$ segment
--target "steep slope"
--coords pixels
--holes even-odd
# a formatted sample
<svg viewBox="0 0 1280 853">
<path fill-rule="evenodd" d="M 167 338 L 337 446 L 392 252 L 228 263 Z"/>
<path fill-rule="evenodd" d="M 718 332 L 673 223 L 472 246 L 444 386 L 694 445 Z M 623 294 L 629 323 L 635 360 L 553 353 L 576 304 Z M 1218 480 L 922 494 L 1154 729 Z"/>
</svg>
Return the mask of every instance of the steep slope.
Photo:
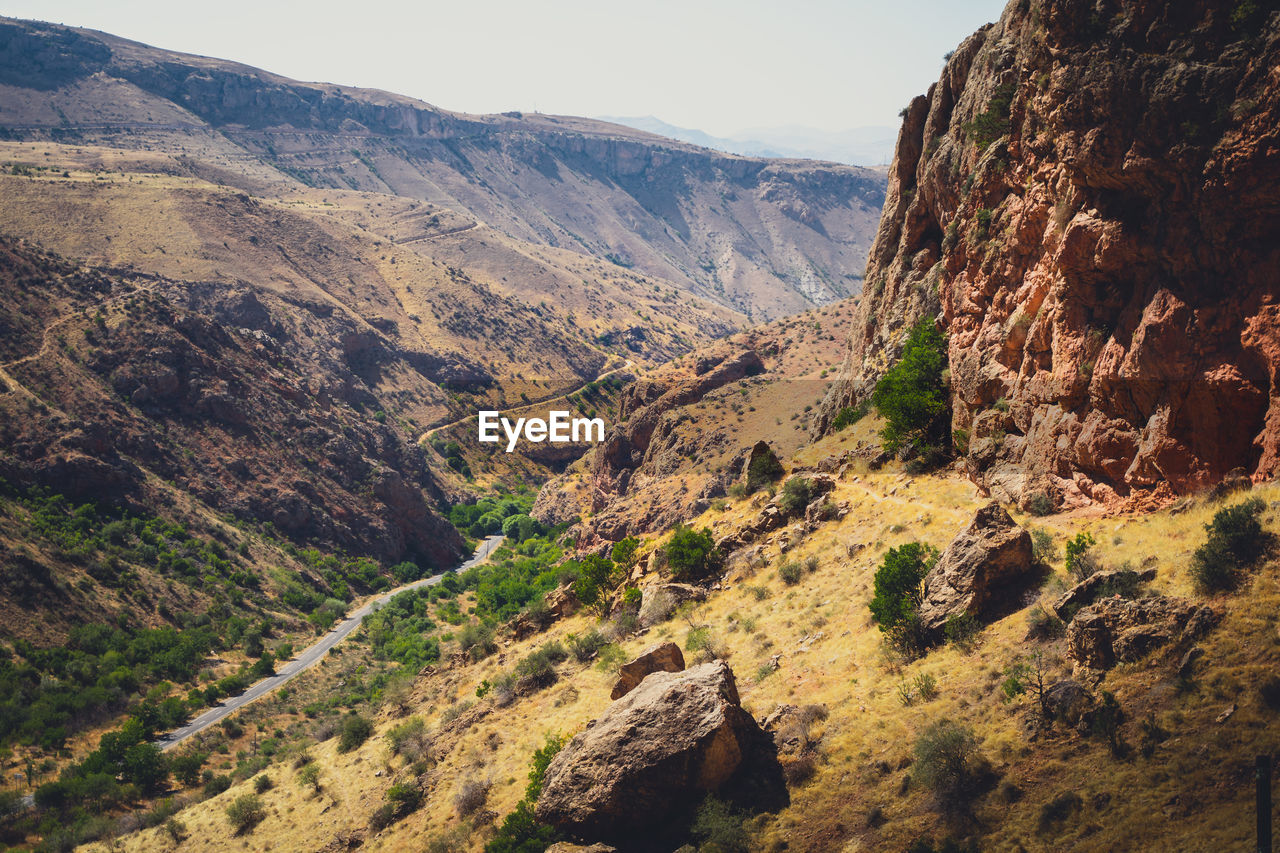
<svg viewBox="0 0 1280 853">
<path fill-rule="evenodd" d="M 0 23 L 0 121 L 8 138 L 93 141 L 186 154 L 193 146 L 218 152 L 203 165 L 252 193 L 282 172 L 312 187 L 356 189 L 416 199 L 455 211 L 520 240 L 592 255 L 670 281 L 681 290 L 766 319 L 854 294 L 883 196 L 884 178 L 868 170 L 826 163 L 763 160 L 726 155 L 605 122 L 539 115 L 472 116 L 452 113 L 390 93 L 292 81 L 246 66 L 155 49 L 101 33 L 7 19 Z"/>
<path fill-rule="evenodd" d="M 884 215 L 868 264 L 866 291 L 842 381 L 825 406 L 816 430 L 826 430 L 838 409 L 865 398 L 918 318 L 936 318 L 949 337 L 952 424 L 972 476 L 1001 501 L 1049 500 L 1059 507 L 1202 489 L 1238 466 L 1256 478 L 1273 477 L 1280 464 L 1280 343 L 1277 307 L 1280 255 L 1278 207 L 1280 89 L 1272 72 L 1280 55 L 1280 22 L 1271 3 L 1043 2 L 1011 2 L 1000 21 L 971 36 L 950 56 L 939 82 L 905 109 Z"/>
</svg>

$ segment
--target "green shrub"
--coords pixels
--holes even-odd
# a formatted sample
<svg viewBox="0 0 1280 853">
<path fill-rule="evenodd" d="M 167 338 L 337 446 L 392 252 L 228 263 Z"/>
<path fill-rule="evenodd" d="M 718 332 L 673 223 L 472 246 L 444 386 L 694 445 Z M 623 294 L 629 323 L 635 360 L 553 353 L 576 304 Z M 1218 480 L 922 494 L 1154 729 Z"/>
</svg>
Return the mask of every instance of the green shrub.
<svg viewBox="0 0 1280 853">
<path fill-rule="evenodd" d="M 793 561 L 786 561 L 779 566 L 778 573 L 781 580 L 788 585 L 794 585 L 800 582 L 803 575 L 803 568 L 800 563 Z"/>
<path fill-rule="evenodd" d="M 1087 579 L 1099 570 L 1100 566 L 1096 558 L 1089 551 L 1095 543 L 1093 536 L 1086 532 L 1082 532 L 1066 543 L 1065 550 L 1065 566 L 1069 575 L 1079 580 Z"/>
<path fill-rule="evenodd" d="M 782 493 L 777 499 L 776 504 L 783 514 L 790 517 L 802 514 L 814 496 L 813 484 L 807 477 L 793 476 L 787 480 L 782 489 Z"/>
<path fill-rule="evenodd" d="M 1031 495 L 1026 502 L 1026 509 L 1031 515 L 1038 516 L 1045 516 L 1051 514 L 1055 508 L 1051 498 L 1046 494 L 1042 492 L 1038 492 Z"/>
<path fill-rule="evenodd" d="M 610 586 L 610 580 L 614 570 L 614 564 L 610 559 L 592 554 L 580 561 L 580 570 L 573 587 L 576 595 L 585 607 L 604 608 L 607 603 L 607 596 Z"/>
<path fill-rule="evenodd" d="M 1203 591 L 1208 592 L 1232 589 L 1238 585 L 1244 572 L 1253 567 L 1263 555 L 1267 546 L 1267 537 L 1258 518 L 1265 508 L 1265 502 L 1257 496 L 1218 511 L 1206 528 L 1208 535 L 1206 542 L 1193 555 L 1192 574 L 1197 586 Z"/>
<path fill-rule="evenodd" d="M 722 564 L 722 557 L 716 549 L 709 529 L 696 531 L 685 525 L 681 524 L 676 526 L 670 539 L 663 549 L 666 563 L 673 577 L 678 580 L 701 580 L 718 571 Z"/>
<path fill-rule="evenodd" d="M 709 796 L 697 810 L 695 819 L 690 829 L 692 837 L 699 842 L 699 849 L 715 851 L 719 853 L 747 853 L 750 849 L 750 837 L 744 825 L 746 815 L 734 809 L 727 802 Z"/>
<path fill-rule="evenodd" d="M 945 340 L 931 319 L 926 318 L 917 323 L 910 331 L 900 360 L 876 384 L 870 401 L 887 423 L 881 432 L 884 449 L 892 454 L 904 449 L 916 450 L 924 446 L 940 447 L 947 443 L 947 425 L 949 406 L 944 378 L 947 361 Z"/>
<path fill-rule="evenodd" d="M 855 424 L 863 418 L 869 412 L 869 402 L 865 401 L 854 407 L 844 407 L 839 410 L 832 422 L 832 431 L 837 432 Z"/>
<path fill-rule="evenodd" d="M 766 444 L 762 452 L 750 460 L 746 477 L 746 487 L 747 493 L 752 493 L 780 479 L 786 471 L 772 449 Z"/>
<path fill-rule="evenodd" d="M 608 640 L 597 630 L 593 628 L 581 635 L 569 634 L 566 639 L 573 657 L 580 663 L 585 663 L 595 658 L 599 651 L 608 644 Z"/>
<path fill-rule="evenodd" d="M 246 793 L 239 796 L 226 808 L 226 813 L 236 835 L 245 834 L 265 818 L 266 812 L 261 799 L 255 794 Z"/>
<path fill-rule="evenodd" d="M 321 774 L 319 766 L 314 762 L 308 762 L 299 769 L 297 779 L 300 786 L 311 789 L 318 792 L 321 788 L 320 778 Z"/>
<path fill-rule="evenodd" d="M 882 632 L 887 633 L 906 622 L 915 614 L 922 601 L 924 579 L 937 560 L 938 552 L 930 546 L 915 542 L 888 550 L 875 574 L 873 584 L 874 594 L 869 607 Z"/>
<path fill-rule="evenodd" d="M 371 735 L 373 731 L 373 722 L 353 712 L 343 719 L 340 730 L 340 736 L 338 746 L 338 752 L 343 753 L 351 752 L 363 744 Z"/>
<path fill-rule="evenodd" d="M 980 152 L 985 150 L 989 145 L 1009 133 L 1012 102 L 1016 92 L 1016 84 L 1011 82 L 1002 85 L 995 90 L 984 111 L 975 116 L 973 120 L 964 124 L 963 129 Z"/>
<path fill-rule="evenodd" d="M 968 651 L 974 643 L 981 629 L 980 623 L 972 616 L 967 613 L 949 615 L 944 625 L 944 636 L 948 642 L 964 650 Z"/>
<path fill-rule="evenodd" d="M 1030 528 L 1034 559 L 1038 562 L 1047 565 L 1056 557 L 1056 551 L 1052 534 L 1043 528 L 1039 527 Z"/>
<path fill-rule="evenodd" d="M 273 783 L 270 777 L 265 774 L 257 776 L 254 780 L 254 789 L 256 793 L 264 793 L 273 787 Z"/>
</svg>

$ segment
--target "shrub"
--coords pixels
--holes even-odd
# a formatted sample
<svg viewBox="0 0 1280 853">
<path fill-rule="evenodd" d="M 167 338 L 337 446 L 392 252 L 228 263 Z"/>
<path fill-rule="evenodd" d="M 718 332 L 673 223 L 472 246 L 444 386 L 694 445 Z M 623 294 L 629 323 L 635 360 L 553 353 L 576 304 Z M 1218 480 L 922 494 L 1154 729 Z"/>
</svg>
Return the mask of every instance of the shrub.
<svg viewBox="0 0 1280 853">
<path fill-rule="evenodd" d="M 723 560 L 715 547 L 709 528 L 697 531 L 685 525 L 681 524 L 676 526 L 670 539 L 663 549 L 666 563 L 673 577 L 679 580 L 697 580 L 702 579 L 718 571 Z"/>
<path fill-rule="evenodd" d="M 506 816 L 494 836 L 485 846 L 485 853 L 540 853 L 559 838 L 555 829 L 538 821 L 533 808 L 541 791 L 546 770 L 551 761 L 564 745 L 564 739 L 554 735 L 547 735 L 544 745 L 533 754 L 525 795 L 512 812 Z"/>
<path fill-rule="evenodd" d="M 256 794 L 245 793 L 239 796 L 226 808 L 226 813 L 236 835 L 245 834 L 265 818 L 266 812 L 261 800 Z"/>
<path fill-rule="evenodd" d="M 977 792 L 974 775 L 974 764 L 977 757 L 977 741 L 969 729 L 951 720 L 943 720 L 929 726 L 917 739 L 915 746 L 915 759 L 913 777 L 931 790 L 939 807 L 944 811 L 953 812 L 966 808 L 969 801 Z"/>
<path fill-rule="evenodd" d="M 1206 542 L 1193 554 L 1192 575 L 1197 585 L 1202 591 L 1209 592 L 1231 589 L 1239 584 L 1242 572 L 1254 566 L 1264 553 L 1267 545 L 1267 538 L 1258 517 L 1265 508 L 1265 502 L 1257 496 L 1216 512 L 1211 523 L 1205 526 L 1208 533 Z"/>
<path fill-rule="evenodd" d="M 874 576 L 874 594 L 869 607 L 882 632 L 888 633 L 910 621 L 922 602 L 924 579 L 937 560 L 938 552 L 929 546 L 914 541 L 888 550 Z"/>
<path fill-rule="evenodd" d="M 256 793 L 264 793 L 272 788 L 274 784 L 269 776 L 264 774 L 257 776 L 254 780 L 254 789 Z"/>
<path fill-rule="evenodd" d="M 766 444 L 762 452 L 750 460 L 746 477 L 746 493 L 752 493 L 780 479 L 786 471 L 772 449 Z"/>
<path fill-rule="evenodd" d="M 793 561 L 786 561 L 779 566 L 778 573 L 781 580 L 788 585 L 795 585 L 800 581 L 803 575 L 803 568 L 800 563 Z"/>
<path fill-rule="evenodd" d="M 1101 568 L 1095 556 L 1091 554 L 1090 550 L 1095 543 L 1093 536 L 1087 532 L 1083 532 L 1067 542 L 1065 549 L 1065 566 L 1069 575 L 1079 580 L 1084 580 L 1096 573 Z"/>
<path fill-rule="evenodd" d="M 1095 710 L 1093 721 L 1093 730 L 1095 734 L 1106 738 L 1113 755 L 1117 757 L 1123 756 L 1127 747 L 1121 735 L 1120 728 L 1123 718 L 1123 711 L 1114 694 L 1109 691 L 1103 691 L 1101 702 Z"/>
<path fill-rule="evenodd" d="M 566 639 L 573 657 L 580 663 L 585 663 L 595 658 L 597 654 L 609 641 L 597 630 L 593 628 L 581 635 L 570 634 Z"/>
<path fill-rule="evenodd" d="M 408 761 L 414 761 L 427 751 L 429 744 L 424 721 L 421 717 L 414 716 L 389 730 L 386 736 L 387 744 L 392 755 L 404 755 Z"/>
<path fill-rule="evenodd" d="M 794 476 L 787 480 L 776 502 L 778 507 L 785 516 L 796 516 L 802 514 L 814 496 L 812 483 L 806 477 Z"/>
<path fill-rule="evenodd" d="M 966 651 L 970 651 L 980 631 L 981 625 L 975 618 L 967 613 L 949 615 L 944 625 L 944 636 L 948 642 Z"/>
<path fill-rule="evenodd" d="M 1047 565 L 1056 557 L 1053 535 L 1043 528 L 1035 527 L 1030 529 L 1030 534 L 1032 541 L 1034 559 L 1038 562 Z"/>
<path fill-rule="evenodd" d="M 937 697 L 938 693 L 936 678 L 932 674 L 926 673 L 919 673 L 914 680 L 914 686 L 916 694 L 924 701 L 930 701 Z"/>
<path fill-rule="evenodd" d="M 1261 698 L 1265 705 L 1273 710 L 1280 710 L 1280 676 L 1272 675 L 1263 680 L 1258 687 L 1258 691 Z"/>
<path fill-rule="evenodd" d="M 1076 813 L 1083 807 L 1083 802 L 1080 796 L 1074 791 L 1069 791 L 1058 795 L 1041 807 L 1038 820 L 1038 830 L 1044 832 L 1063 822 Z"/>
<path fill-rule="evenodd" d="M 887 423 L 881 432 L 884 449 L 892 454 L 904 449 L 915 450 L 923 446 L 941 447 L 947 443 L 947 417 L 949 406 L 943 375 L 947 363 L 945 338 L 937 330 L 932 320 L 925 317 L 910 330 L 901 359 L 876 384 L 870 400 Z"/>
<path fill-rule="evenodd" d="M 373 731 L 373 725 L 371 721 L 353 712 L 344 719 L 341 725 L 338 752 L 343 753 L 351 752 L 363 744 L 371 735 Z"/>
<path fill-rule="evenodd" d="M 805 559 L 804 564 L 806 572 L 811 573 L 816 572 L 820 565 L 819 558 L 815 555 L 811 555 Z"/>
<path fill-rule="evenodd" d="M 1046 494 L 1042 492 L 1037 492 L 1030 496 L 1026 502 L 1026 509 L 1031 515 L 1038 516 L 1045 516 L 1051 514 L 1055 508 L 1052 499 Z"/>
<path fill-rule="evenodd" d="M 491 626 L 475 623 L 467 623 L 459 634 L 459 642 L 461 650 L 467 652 L 473 661 L 478 662 L 497 651 L 497 645 L 494 639 L 494 632 Z"/>
<path fill-rule="evenodd" d="M 319 766 L 313 762 L 309 762 L 300 768 L 297 775 L 299 785 L 309 788 L 316 792 L 321 790 L 320 776 L 321 775 Z"/>
<path fill-rule="evenodd" d="M 207 779 L 203 787 L 203 794 L 206 798 L 210 798 L 222 793 L 229 789 L 232 783 L 230 776 L 226 775 L 216 775 Z"/>
<path fill-rule="evenodd" d="M 995 90 L 984 111 L 975 116 L 973 120 L 964 124 L 963 129 L 980 152 L 985 150 L 989 145 L 1009 132 L 1012 102 L 1016 91 L 1016 84 L 1011 82 L 1002 85 Z"/>
<path fill-rule="evenodd" d="M 1036 604 L 1028 612 L 1027 618 L 1028 626 L 1027 638 L 1039 640 L 1047 640 L 1062 636 L 1065 630 L 1065 626 L 1062 620 L 1051 611 L 1040 604 Z"/>
<path fill-rule="evenodd" d="M 468 817 L 483 808 L 486 803 L 490 787 L 488 781 L 469 780 L 463 782 L 454 798 L 455 809 L 460 817 Z"/>
<path fill-rule="evenodd" d="M 855 407 L 844 407 L 839 410 L 832 422 L 832 431 L 840 431 L 858 422 L 867 414 L 869 407 L 868 402 L 864 402 Z"/>
<path fill-rule="evenodd" d="M 698 809 L 695 819 L 690 829 L 691 834 L 699 843 L 699 849 L 712 850 L 722 853 L 745 853 L 749 850 L 750 839 L 744 825 L 745 815 L 735 810 L 727 803 L 713 797 L 708 797 Z"/>
<path fill-rule="evenodd" d="M 423 801 L 423 793 L 415 782 L 404 782 L 395 784 L 387 791 L 386 796 L 389 805 L 393 807 L 396 818 L 400 819 L 419 808 Z"/>
</svg>

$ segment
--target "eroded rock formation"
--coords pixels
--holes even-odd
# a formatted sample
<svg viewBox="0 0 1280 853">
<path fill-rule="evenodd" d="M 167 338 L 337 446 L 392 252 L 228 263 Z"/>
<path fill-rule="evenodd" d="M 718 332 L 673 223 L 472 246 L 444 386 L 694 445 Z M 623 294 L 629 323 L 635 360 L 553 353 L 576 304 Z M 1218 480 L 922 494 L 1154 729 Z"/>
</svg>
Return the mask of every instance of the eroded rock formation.
<svg viewBox="0 0 1280 853">
<path fill-rule="evenodd" d="M 1279 20 L 1261 4 L 1167 3 L 1133 0 L 1096 4 L 1075 0 L 1021 0 L 1009 4 L 1000 21 L 975 33 L 950 56 L 939 82 L 905 109 L 881 225 L 869 259 L 866 289 L 842 381 L 815 425 L 825 431 L 839 408 L 863 398 L 897 354 L 912 322 L 935 317 L 948 334 L 953 417 L 972 477 L 998 499 L 1022 504 L 1042 494 L 1060 507 L 1203 489 L 1241 465 L 1255 478 L 1272 477 L 1280 467 L 1280 158 Z"/>
</svg>

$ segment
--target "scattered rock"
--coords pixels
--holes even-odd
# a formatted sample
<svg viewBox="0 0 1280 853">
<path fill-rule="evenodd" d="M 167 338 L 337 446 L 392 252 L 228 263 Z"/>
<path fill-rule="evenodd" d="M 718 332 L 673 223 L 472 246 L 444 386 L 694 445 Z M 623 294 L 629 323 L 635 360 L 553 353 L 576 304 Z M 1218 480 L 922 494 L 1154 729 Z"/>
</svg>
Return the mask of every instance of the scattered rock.
<svg viewBox="0 0 1280 853">
<path fill-rule="evenodd" d="M 1237 709 L 1237 705 L 1233 703 L 1215 718 L 1215 722 L 1218 724 L 1224 723 L 1233 716 Z"/>
<path fill-rule="evenodd" d="M 656 672 L 680 672 L 686 667 L 680 647 L 673 642 L 667 641 L 650 646 L 634 659 L 621 666 L 618 679 L 611 691 L 611 700 L 618 700 L 638 686 L 649 675 Z"/>
<path fill-rule="evenodd" d="M 993 502 L 978 510 L 969 527 L 952 540 L 924 581 L 925 595 L 919 613 L 926 629 L 933 632 L 941 632 L 949 617 L 961 615 L 979 616 L 1010 582 L 1020 579 L 1030 571 L 1034 561 L 1030 535 L 1016 524 L 999 504 Z"/>
<path fill-rule="evenodd" d="M 577 736 L 550 762 L 536 809 L 538 818 L 574 836 L 605 839 L 637 829 L 651 830 L 687 813 L 704 795 L 728 783 L 748 759 L 756 764 L 742 781 L 759 782 L 772 758 L 773 773 L 780 780 L 782 774 L 768 737 L 740 705 L 733 673 L 724 661 L 713 661 L 677 673 L 655 672 L 607 709 L 604 715 Z"/>
</svg>

